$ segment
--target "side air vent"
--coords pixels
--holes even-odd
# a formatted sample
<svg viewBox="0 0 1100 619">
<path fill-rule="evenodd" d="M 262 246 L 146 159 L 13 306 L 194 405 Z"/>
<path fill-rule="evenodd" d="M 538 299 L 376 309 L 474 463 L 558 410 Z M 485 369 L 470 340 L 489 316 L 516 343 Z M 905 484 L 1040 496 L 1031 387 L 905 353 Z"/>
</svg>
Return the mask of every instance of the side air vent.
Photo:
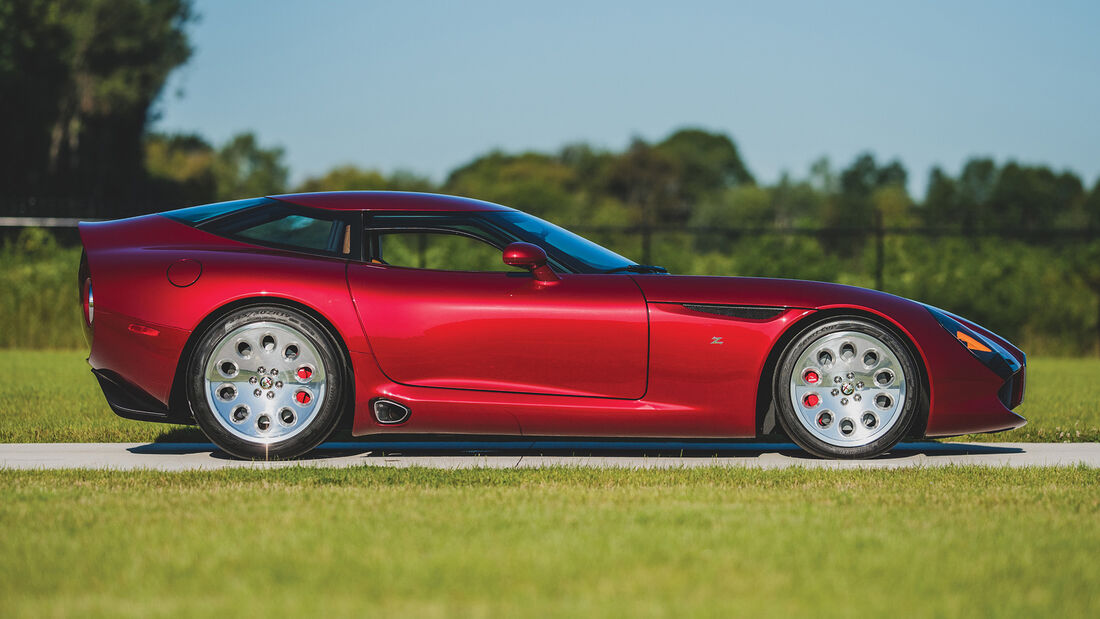
<svg viewBox="0 0 1100 619">
<path fill-rule="evenodd" d="M 372 411 L 375 418 L 379 423 L 390 425 L 403 423 L 408 419 L 411 413 L 408 407 L 391 400 L 378 398 L 372 402 Z"/>
<path fill-rule="evenodd" d="M 743 306 L 708 304 L 683 304 L 684 308 L 694 311 L 741 319 L 758 320 L 764 320 L 773 318 L 783 312 L 785 308 L 781 307 Z"/>
</svg>

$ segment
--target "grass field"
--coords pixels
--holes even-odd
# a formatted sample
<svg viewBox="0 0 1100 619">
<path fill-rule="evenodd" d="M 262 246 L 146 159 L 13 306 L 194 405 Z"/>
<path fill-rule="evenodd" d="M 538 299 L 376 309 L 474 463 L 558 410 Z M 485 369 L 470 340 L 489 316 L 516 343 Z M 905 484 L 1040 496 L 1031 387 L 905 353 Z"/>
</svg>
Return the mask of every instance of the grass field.
<svg viewBox="0 0 1100 619">
<path fill-rule="evenodd" d="M 0 376 L 14 377 L 35 376 L 42 380 L 8 380 L 0 388 L 0 442 L 53 442 L 206 441 L 196 429 L 130 421 L 116 417 L 108 407 L 80 351 L 0 350 Z M 1096 359 L 1040 359 L 1029 361 L 1029 379 L 1025 401 L 1019 410 L 1030 421 L 1025 427 L 1012 432 L 964 437 L 955 440 L 1053 442 L 1100 441 L 1100 361 Z"/>
<path fill-rule="evenodd" d="M 658 471 L 556 469 L 453 471 L 363 468 L 347 470 L 243 470 L 200 473 L 0 472 L 0 616 L 153 616 L 191 614 L 234 616 L 659 616 L 1032 616 L 1088 617 L 1100 606 L 1100 470 L 1077 468 L 1015 470 L 976 468 L 882 471 L 838 471 L 722 469 Z"/>
</svg>

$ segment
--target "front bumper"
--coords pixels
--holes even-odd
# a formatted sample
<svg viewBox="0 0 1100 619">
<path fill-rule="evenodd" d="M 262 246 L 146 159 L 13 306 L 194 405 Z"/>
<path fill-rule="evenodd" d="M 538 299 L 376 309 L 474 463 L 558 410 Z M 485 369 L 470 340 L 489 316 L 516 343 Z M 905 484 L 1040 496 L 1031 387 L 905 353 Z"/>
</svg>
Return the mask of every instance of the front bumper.
<svg viewBox="0 0 1100 619">
<path fill-rule="evenodd" d="M 966 319 L 926 305 L 926 309 L 942 329 L 924 342 L 935 351 L 928 361 L 932 365 L 931 402 L 925 437 L 942 437 L 973 433 L 990 433 L 1016 429 L 1026 424 L 1026 419 L 1011 410 L 1020 405 L 1024 396 L 1026 380 L 1026 355 L 1005 339 Z"/>
<path fill-rule="evenodd" d="M 1007 379 L 1002 387 L 998 392 L 998 398 L 1005 407 L 1011 410 L 1015 408 L 1021 404 L 1024 396 L 1026 381 L 1026 365 L 1021 365 L 1021 367 Z"/>
</svg>

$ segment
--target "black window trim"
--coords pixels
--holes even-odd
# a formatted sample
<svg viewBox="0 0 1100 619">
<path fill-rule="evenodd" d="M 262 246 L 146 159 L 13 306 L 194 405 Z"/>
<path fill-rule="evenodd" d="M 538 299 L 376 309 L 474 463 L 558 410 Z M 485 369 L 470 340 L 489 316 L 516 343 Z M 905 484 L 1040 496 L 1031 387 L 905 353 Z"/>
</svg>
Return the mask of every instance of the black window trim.
<svg viewBox="0 0 1100 619">
<path fill-rule="evenodd" d="M 364 211 L 363 241 L 363 261 L 369 263 L 373 260 L 385 260 L 378 251 L 380 247 L 377 232 L 390 231 L 414 233 L 441 233 L 468 237 L 485 243 L 503 252 L 504 246 L 492 239 L 469 232 L 445 227 L 428 225 L 412 227 L 386 226 L 375 227 L 371 225 L 374 217 L 407 217 L 442 218 L 447 217 L 469 221 L 477 228 L 490 228 L 504 238 L 512 238 L 509 242 L 525 241 L 492 224 L 492 222 L 478 216 L 482 211 L 384 211 L 378 212 Z M 556 258 L 555 252 L 547 251 L 548 263 L 554 271 L 561 273 L 578 273 L 578 271 L 567 263 Z M 397 268 L 409 268 L 440 271 L 446 269 L 431 269 L 415 267 L 400 267 L 383 263 L 384 266 L 393 266 Z"/>
<path fill-rule="evenodd" d="M 357 228 L 361 229 L 362 215 L 361 211 L 340 211 L 307 207 L 281 200 L 267 198 L 267 202 L 221 215 L 199 223 L 195 227 L 219 236 L 251 245 L 317 257 L 359 261 L 363 257 L 362 236 L 354 233 Z M 272 206 L 277 206 L 288 211 L 293 215 L 298 215 L 316 219 L 342 222 L 351 229 L 350 250 L 349 254 L 312 249 L 294 245 L 261 240 L 219 230 L 220 226 L 247 217 Z"/>
</svg>

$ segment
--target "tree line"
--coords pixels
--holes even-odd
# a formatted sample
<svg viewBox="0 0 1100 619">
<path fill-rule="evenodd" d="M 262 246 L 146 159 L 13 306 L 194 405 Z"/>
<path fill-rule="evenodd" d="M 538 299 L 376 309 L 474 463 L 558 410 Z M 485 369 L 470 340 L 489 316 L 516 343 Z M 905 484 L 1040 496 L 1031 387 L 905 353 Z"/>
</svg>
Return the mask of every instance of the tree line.
<svg viewBox="0 0 1100 619">
<path fill-rule="evenodd" d="M 1100 229 L 1100 178 L 1089 187 L 1073 172 L 982 157 L 971 158 L 955 173 L 937 167 L 930 172 L 924 197 L 918 201 L 908 194 L 908 172 L 898 160 L 882 162 L 865 152 L 837 171 L 823 158 L 798 177 L 785 174 L 773 184 L 758 183 L 729 135 L 693 128 L 680 129 L 654 144 L 638 138 L 619 152 L 581 143 L 567 144 L 556 152 L 488 153 L 454 169 L 440 184 L 411 172 L 383 173 L 347 164 L 291 187 L 282 148 L 262 145 L 253 133 L 242 133 L 215 147 L 199 135 L 162 135 L 148 132 L 169 74 L 188 60 L 193 51 L 185 29 L 196 19 L 190 0 L 5 0 L 0 6 L 0 113 L 5 139 L 0 140 L 0 188 L 10 207 L 25 198 L 37 198 L 38 210 L 48 210 L 50 203 L 84 201 L 101 205 L 101 217 L 292 190 L 399 189 L 442 191 L 497 201 L 573 223 L 714 227 L 844 228 L 881 218 L 891 227 L 912 226 L 978 232 L 1060 228 Z"/>
<path fill-rule="evenodd" d="M 0 10 L 0 214 L 113 218 L 223 200 L 296 191 L 381 189 L 441 192 L 469 196 L 513 206 L 576 229 L 628 256 L 651 258 L 676 272 L 792 277 L 868 285 L 931 302 L 974 318 L 1041 351 L 1082 352 L 1097 350 L 1100 302 L 1100 178 L 1090 184 L 1073 172 L 1040 165 L 974 156 L 957 170 L 931 169 L 921 198 L 909 194 L 909 170 L 898 160 L 881 161 L 867 151 L 839 168 L 823 157 L 798 174 L 785 173 L 773 183 L 756 179 L 731 135 L 688 126 L 652 142 L 637 137 L 621 150 L 571 142 L 552 152 L 488 152 L 460 166 L 439 181 L 408 171 L 386 172 L 347 164 L 292 185 L 284 151 L 245 131 L 218 145 L 199 135 L 150 132 L 168 76 L 194 52 L 185 28 L 196 19 L 189 0 L 4 0 Z"/>
</svg>

